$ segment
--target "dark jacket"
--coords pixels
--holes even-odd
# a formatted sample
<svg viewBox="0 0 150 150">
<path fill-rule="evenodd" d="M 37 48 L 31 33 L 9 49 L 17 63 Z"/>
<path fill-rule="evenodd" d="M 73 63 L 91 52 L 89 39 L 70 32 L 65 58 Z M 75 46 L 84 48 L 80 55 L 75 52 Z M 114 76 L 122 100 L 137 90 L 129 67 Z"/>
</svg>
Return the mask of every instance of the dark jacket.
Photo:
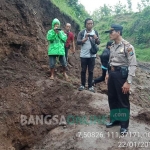
<svg viewBox="0 0 150 150">
<path fill-rule="evenodd" d="M 104 67 L 108 68 L 109 57 L 110 55 L 110 50 L 107 48 L 105 49 L 104 50 L 100 56 L 101 62 Z"/>
</svg>

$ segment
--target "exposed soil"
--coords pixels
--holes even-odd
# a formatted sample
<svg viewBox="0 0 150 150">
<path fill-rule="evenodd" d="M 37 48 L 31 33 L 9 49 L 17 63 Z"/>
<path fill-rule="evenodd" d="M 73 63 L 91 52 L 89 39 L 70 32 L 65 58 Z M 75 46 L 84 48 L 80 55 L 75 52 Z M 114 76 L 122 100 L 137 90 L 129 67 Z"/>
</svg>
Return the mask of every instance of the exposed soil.
<svg viewBox="0 0 150 150">
<path fill-rule="evenodd" d="M 4 59 L 6 56 L 10 57 L 14 54 L 20 52 L 25 56 L 33 60 L 35 59 L 39 61 L 43 61 L 43 60 L 47 55 L 46 56 L 47 50 L 46 33 L 51 27 L 51 23 L 54 18 L 58 18 L 59 19 L 61 23 L 61 27 L 63 28 L 66 22 L 71 22 L 72 26 L 72 30 L 75 34 L 75 37 L 79 30 L 79 26 L 75 22 L 71 20 L 71 18 L 64 14 L 62 14 L 58 8 L 52 4 L 50 0 L 25 0 L 27 1 L 21 0 L 1 0 L 0 3 L 0 38 L 1 36 L 0 43 L 0 59 Z"/>
<path fill-rule="evenodd" d="M 97 93 L 92 93 L 88 91 L 79 92 L 77 89 L 80 84 L 80 61 L 75 59 L 80 57 L 78 51 L 75 56 L 70 56 L 73 66 L 69 69 L 68 74 L 70 79 L 69 83 L 65 81 L 61 71 L 61 67 L 57 64 L 57 70 L 54 81 L 49 80 L 49 72 L 47 64 L 43 65 L 32 61 L 31 60 L 20 55 L 1 61 L 0 88 L 0 96 L 1 100 L 0 107 L 0 115 L 1 113 L 0 122 L 1 122 L 0 127 L 1 130 L 0 135 L 1 145 L 0 149 L 6 149 L 13 147 L 17 150 L 26 150 L 30 149 L 35 150 L 40 149 L 47 150 L 67 150 L 71 149 L 80 150 L 89 150 L 122 149 L 118 148 L 120 140 L 130 142 L 131 138 L 129 137 L 122 138 L 116 137 L 107 137 L 109 132 L 119 132 L 119 126 L 112 129 L 106 129 L 104 124 L 88 125 L 77 124 L 71 125 L 70 124 L 64 125 L 54 124 L 48 125 L 44 124 L 34 125 L 33 124 L 21 126 L 21 115 L 25 115 L 29 117 L 32 115 L 44 115 L 42 116 L 51 115 L 58 115 L 59 120 L 62 114 L 66 119 L 68 115 L 81 116 L 89 116 L 93 115 L 102 116 L 109 116 L 109 110 L 107 98 L 107 95 L 104 94 L 107 88 L 104 82 L 96 85 Z M 130 97 L 131 101 L 131 111 L 130 132 L 149 133 L 150 115 L 149 111 L 150 101 L 148 96 L 149 94 L 149 80 L 146 81 L 147 75 L 138 69 L 136 77 L 133 86 L 132 93 Z M 85 138 L 79 137 L 78 132 L 95 132 L 100 132 L 106 137 Z M 101 74 L 99 67 L 99 62 L 97 58 L 97 62 L 94 75 L 95 77 Z M 132 137 L 133 141 L 136 142 L 140 141 L 139 137 Z M 148 142 L 149 138 L 145 137 L 141 138 L 147 142 Z M 134 148 L 137 149 L 141 149 L 145 150 L 147 148 Z M 108 140 L 107 145 L 104 141 Z M 136 82 L 138 78 L 139 83 Z M 129 148 L 123 148 L 128 150 Z"/>
<path fill-rule="evenodd" d="M 1 37 L 0 50 L 1 59 L 0 64 L 0 150 L 83 150 L 127 150 L 131 149 L 136 150 L 150 150 L 150 76 L 149 69 L 141 69 L 141 64 L 137 69 L 136 76 L 133 83 L 130 96 L 131 106 L 130 126 L 129 131 L 133 133 L 124 137 L 120 137 L 119 134 L 120 127 L 114 127 L 107 130 L 103 122 L 100 124 L 96 123 L 90 124 L 80 124 L 82 123 L 71 124 L 63 122 L 64 123 L 38 124 L 30 123 L 25 125 L 21 124 L 21 116 L 25 114 L 28 118 L 28 123 L 31 116 L 44 116 L 51 115 L 51 118 L 57 114 L 60 121 L 62 115 L 66 118 L 71 115 L 74 116 L 106 116 L 106 120 L 109 119 L 109 110 L 107 96 L 107 85 L 103 82 L 95 86 L 96 93 L 92 93 L 86 90 L 81 92 L 77 90 L 80 84 L 80 67 L 79 50 L 74 55 L 70 54 L 69 58 L 72 65 L 68 67 L 69 82 L 64 80 L 59 62 L 56 66 L 55 79 L 54 82 L 48 78 L 50 74 L 48 64 L 48 59 L 46 55 L 46 46 L 45 35 L 50 25 L 52 18 L 59 16 L 59 18 L 63 24 L 67 21 L 73 23 L 73 30 L 77 35 L 78 27 L 75 23 L 71 22 L 70 18 L 60 13 L 58 8 L 57 8 L 48 0 L 22 1 L 24 0 L 1 0 L 0 5 L 0 33 Z M 99 57 L 97 57 L 94 73 L 94 77 L 101 75 L 100 62 Z M 99 133 L 96 137 L 84 137 L 84 132 Z M 124 142 L 131 144 L 125 147 L 123 142 Z M 150 64 L 144 64 L 146 68 Z M 134 141 L 134 147 L 132 145 Z"/>
</svg>

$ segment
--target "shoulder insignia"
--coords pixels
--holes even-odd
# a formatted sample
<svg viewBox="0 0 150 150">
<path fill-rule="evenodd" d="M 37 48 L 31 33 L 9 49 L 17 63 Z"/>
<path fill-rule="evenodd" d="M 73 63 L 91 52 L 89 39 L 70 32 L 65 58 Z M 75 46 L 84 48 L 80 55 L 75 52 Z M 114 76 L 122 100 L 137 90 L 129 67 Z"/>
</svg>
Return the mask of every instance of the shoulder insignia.
<svg viewBox="0 0 150 150">
<path fill-rule="evenodd" d="M 128 48 L 128 52 L 129 52 L 133 51 L 132 48 Z"/>
<path fill-rule="evenodd" d="M 132 48 L 128 48 L 127 50 L 130 56 L 134 55 L 133 49 Z"/>
</svg>

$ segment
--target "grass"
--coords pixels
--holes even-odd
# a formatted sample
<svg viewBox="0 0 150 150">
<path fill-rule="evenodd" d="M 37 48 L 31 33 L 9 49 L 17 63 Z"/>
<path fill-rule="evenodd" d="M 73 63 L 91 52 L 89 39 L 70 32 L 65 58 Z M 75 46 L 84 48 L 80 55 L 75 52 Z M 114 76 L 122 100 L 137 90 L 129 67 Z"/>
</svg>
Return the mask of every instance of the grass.
<svg viewBox="0 0 150 150">
<path fill-rule="evenodd" d="M 139 61 L 146 62 L 150 62 L 150 48 L 143 49 L 137 48 L 135 48 L 137 60 Z"/>
<path fill-rule="evenodd" d="M 62 12 L 67 15 L 78 24 L 79 24 L 80 28 L 84 25 L 79 21 L 79 17 L 77 20 L 76 15 L 74 11 L 71 7 L 68 7 L 64 0 L 51 0 L 51 2 L 59 8 L 61 12 Z M 95 28 L 97 31 L 101 31 L 102 32 L 100 34 L 102 38 L 100 39 L 104 42 L 102 43 L 101 43 L 99 48 L 101 49 L 98 52 L 99 56 L 101 54 L 106 45 L 108 37 L 108 35 L 104 34 L 102 31 L 105 30 L 106 30 L 106 20 L 102 20 L 101 23 L 101 27 L 98 23 L 95 27 Z M 136 56 L 138 61 L 149 62 L 150 62 L 150 48 L 143 49 L 137 48 L 135 48 L 136 52 Z M 124 21 L 126 21 L 132 18 L 126 15 L 121 15 L 123 16 L 118 16 L 117 20 L 119 20 L 119 22 L 126 20 Z M 111 23 L 115 21 L 111 18 L 106 18 L 107 20 L 107 24 L 111 24 Z M 109 23 L 108 22 L 109 19 Z M 125 22 L 124 24 L 126 24 Z"/>
<path fill-rule="evenodd" d="M 62 12 L 67 15 L 71 17 L 73 21 L 74 20 L 77 24 L 79 24 L 80 27 L 84 25 L 81 25 L 81 22 L 76 18 L 75 11 L 71 9 L 73 8 L 69 7 L 68 6 L 64 1 L 65 0 L 51 0 L 51 2 L 59 8 L 61 12 Z"/>
</svg>

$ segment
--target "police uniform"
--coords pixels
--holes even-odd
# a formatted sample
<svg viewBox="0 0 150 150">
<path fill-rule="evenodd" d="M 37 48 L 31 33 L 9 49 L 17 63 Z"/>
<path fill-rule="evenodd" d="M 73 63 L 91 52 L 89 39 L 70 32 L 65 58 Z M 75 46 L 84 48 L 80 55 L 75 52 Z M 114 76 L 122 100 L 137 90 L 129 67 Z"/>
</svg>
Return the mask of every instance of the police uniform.
<svg viewBox="0 0 150 150">
<path fill-rule="evenodd" d="M 132 77 L 135 76 L 135 71 L 137 63 L 136 62 L 136 57 L 134 48 L 130 43 L 123 39 L 122 40 L 119 44 L 117 44 L 113 43 L 110 49 L 109 68 L 108 90 L 108 99 L 110 110 L 111 111 L 117 109 L 126 109 L 130 112 L 129 93 L 125 94 L 122 92 L 122 88 L 125 82 L 128 82 L 130 85 L 132 82 Z M 128 118 L 128 119 L 124 121 L 119 121 L 121 125 L 121 128 L 123 128 L 127 129 L 129 125 L 129 116 L 125 116 Z M 112 25 L 110 31 L 109 29 L 109 33 L 111 30 L 122 30 L 123 28 L 122 26 L 118 25 Z M 110 118 L 111 122 L 112 121 L 111 119 L 113 118 Z M 108 31 L 105 32 L 108 33 Z M 129 115 L 131 113 L 127 114 Z M 126 70 L 125 69 L 127 68 L 127 70 Z M 127 71 L 127 75 L 126 72 L 126 71 Z"/>
</svg>

